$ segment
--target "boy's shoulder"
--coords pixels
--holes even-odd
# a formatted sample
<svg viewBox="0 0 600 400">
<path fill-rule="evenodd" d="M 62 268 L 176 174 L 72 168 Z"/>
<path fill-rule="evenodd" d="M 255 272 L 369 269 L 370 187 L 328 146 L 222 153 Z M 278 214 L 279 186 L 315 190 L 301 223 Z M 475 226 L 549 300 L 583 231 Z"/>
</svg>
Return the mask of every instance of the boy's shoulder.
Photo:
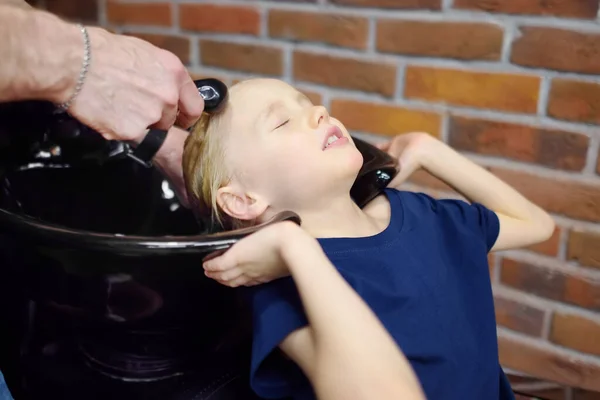
<svg viewBox="0 0 600 400">
<path fill-rule="evenodd" d="M 376 197 L 364 207 L 364 211 L 373 218 L 388 218 L 392 212 L 412 212 L 421 213 L 429 211 L 435 211 L 439 204 L 439 200 L 425 193 L 401 190 L 394 188 L 386 188 L 381 194 Z"/>
<path fill-rule="evenodd" d="M 451 225 L 479 224 L 484 222 L 492 217 L 493 212 L 482 205 L 477 203 L 470 203 L 460 198 L 436 198 L 426 193 L 413 191 L 401 190 L 394 188 L 386 188 L 382 194 L 376 198 L 365 208 L 366 212 L 375 217 L 388 216 L 392 215 L 394 220 L 401 223 L 405 228 L 412 230 L 417 226 L 424 228 L 440 229 L 437 224 Z"/>
<path fill-rule="evenodd" d="M 389 195 L 386 195 L 387 189 L 386 191 L 381 193 L 368 203 L 364 206 L 363 211 L 372 218 L 379 220 L 389 220 L 391 212 L 391 210 L 394 205 L 392 200 Z"/>
<path fill-rule="evenodd" d="M 416 224 L 420 226 L 420 231 L 429 227 L 433 228 L 432 222 L 439 217 L 436 213 L 436 208 L 438 208 L 438 200 L 424 193 L 401 190 L 393 188 L 386 188 L 383 192 L 367 204 L 363 209 L 365 213 L 375 220 L 380 221 L 382 225 L 389 225 L 395 232 L 409 230 L 413 231 Z"/>
</svg>

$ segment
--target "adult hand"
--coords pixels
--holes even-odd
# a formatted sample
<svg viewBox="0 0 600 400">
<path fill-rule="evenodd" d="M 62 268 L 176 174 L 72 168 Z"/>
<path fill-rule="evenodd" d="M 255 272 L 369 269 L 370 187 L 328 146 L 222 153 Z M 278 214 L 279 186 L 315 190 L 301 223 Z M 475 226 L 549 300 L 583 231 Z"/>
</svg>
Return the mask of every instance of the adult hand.
<svg viewBox="0 0 600 400">
<path fill-rule="evenodd" d="M 182 169 L 182 159 L 184 144 L 189 132 L 173 126 L 169 131 L 165 140 L 161 147 L 154 157 L 154 164 L 162 173 L 172 186 L 182 206 L 189 208 L 189 204 Z"/>
<path fill-rule="evenodd" d="M 174 54 L 134 37 L 112 34 L 100 28 L 88 27 L 91 50 L 91 62 L 82 89 L 73 102 L 69 110 L 72 115 L 83 123 L 97 131 L 109 140 L 126 140 L 139 141 L 143 138 L 147 128 L 152 127 L 168 130 L 175 124 L 184 128 L 191 126 L 200 116 L 204 107 L 203 101 L 185 67 Z M 72 84 L 61 93 L 62 101 L 66 101 L 72 94 L 79 74 L 80 63 L 70 64 Z M 81 53 L 80 46 L 77 50 Z"/>
</svg>

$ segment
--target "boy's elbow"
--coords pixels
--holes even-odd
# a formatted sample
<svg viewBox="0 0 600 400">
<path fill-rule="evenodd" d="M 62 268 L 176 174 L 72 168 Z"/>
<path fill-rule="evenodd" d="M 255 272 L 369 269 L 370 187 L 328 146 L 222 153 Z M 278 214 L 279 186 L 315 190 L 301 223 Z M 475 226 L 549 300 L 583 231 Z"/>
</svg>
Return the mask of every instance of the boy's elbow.
<svg viewBox="0 0 600 400">
<path fill-rule="evenodd" d="M 551 238 L 555 230 L 556 224 L 554 220 L 550 214 L 545 211 L 540 209 L 538 214 L 532 222 L 534 228 L 533 232 L 535 236 L 535 242 L 543 242 Z"/>
</svg>

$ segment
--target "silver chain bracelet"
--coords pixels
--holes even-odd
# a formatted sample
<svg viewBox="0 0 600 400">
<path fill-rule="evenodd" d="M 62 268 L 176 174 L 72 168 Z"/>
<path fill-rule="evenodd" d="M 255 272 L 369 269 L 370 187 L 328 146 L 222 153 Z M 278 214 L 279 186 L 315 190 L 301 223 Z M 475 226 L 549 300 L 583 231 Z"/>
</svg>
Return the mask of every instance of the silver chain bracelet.
<svg viewBox="0 0 600 400">
<path fill-rule="evenodd" d="M 71 96 L 67 101 L 63 103 L 58 105 L 61 110 L 66 111 L 74 100 L 81 90 L 85 80 L 90 63 L 91 57 L 90 42 L 88 33 L 86 28 L 81 24 L 77 24 L 84 38 L 84 56 L 82 66 L 74 92 Z"/>
</svg>

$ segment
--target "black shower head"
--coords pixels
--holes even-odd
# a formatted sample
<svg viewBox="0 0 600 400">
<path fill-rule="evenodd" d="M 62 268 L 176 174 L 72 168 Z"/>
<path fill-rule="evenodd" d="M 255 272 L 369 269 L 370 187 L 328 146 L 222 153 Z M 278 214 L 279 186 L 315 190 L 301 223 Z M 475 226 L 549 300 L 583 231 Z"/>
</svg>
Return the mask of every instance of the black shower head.
<svg viewBox="0 0 600 400">
<path fill-rule="evenodd" d="M 225 104 L 228 94 L 227 86 L 222 82 L 213 78 L 209 78 L 207 79 L 202 79 L 194 81 L 199 93 L 204 101 L 204 111 L 210 114 L 220 111 Z"/>
</svg>

